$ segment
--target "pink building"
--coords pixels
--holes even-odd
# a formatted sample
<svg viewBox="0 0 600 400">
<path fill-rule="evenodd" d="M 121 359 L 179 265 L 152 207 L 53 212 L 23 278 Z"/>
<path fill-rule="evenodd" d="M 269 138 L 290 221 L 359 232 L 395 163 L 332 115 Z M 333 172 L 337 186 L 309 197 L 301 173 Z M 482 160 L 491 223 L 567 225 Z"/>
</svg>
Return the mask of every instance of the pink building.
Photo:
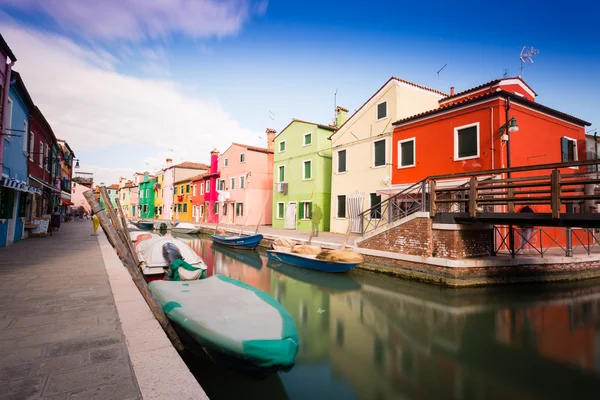
<svg viewBox="0 0 600 400">
<path fill-rule="evenodd" d="M 209 166 L 205 164 L 187 161 L 173 166 L 173 160 L 169 158 L 166 159 L 167 167 L 163 169 L 162 202 L 162 210 L 161 219 L 174 219 L 175 215 L 173 210 L 174 182 L 178 182 L 183 180 L 203 173 L 209 171 Z"/>
<path fill-rule="evenodd" d="M 219 157 L 219 167 L 220 177 L 217 183 L 223 223 L 239 225 L 270 225 L 272 220 L 273 168 L 273 157 L 272 140 L 275 134 L 275 130 L 267 130 L 269 148 L 264 148 L 234 143 Z"/>
</svg>

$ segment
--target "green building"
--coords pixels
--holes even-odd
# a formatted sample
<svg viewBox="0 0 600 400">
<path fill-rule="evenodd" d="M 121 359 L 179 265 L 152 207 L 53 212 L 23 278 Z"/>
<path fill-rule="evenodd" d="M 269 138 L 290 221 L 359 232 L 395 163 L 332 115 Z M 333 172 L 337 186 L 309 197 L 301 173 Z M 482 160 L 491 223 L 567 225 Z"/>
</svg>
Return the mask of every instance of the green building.
<svg viewBox="0 0 600 400">
<path fill-rule="evenodd" d="M 319 231 L 328 231 L 330 218 L 330 202 L 332 163 L 331 154 L 331 142 L 328 138 L 335 131 L 335 127 L 294 119 L 274 138 L 274 168 L 273 172 L 275 188 L 273 199 L 273 228 L 279 228 L 305 230 L 311 230 L 313 222 L 318 224 Z"/>
<path fill-rule="evenodd" d="M 154 219 L 155 215 L 154 203 L 155 193 L 155 188 L 156 180 L 154 176 L 150 176 L 145 172 L 143 182 L 140 182 L 139 186 L 138 197 L 138 202 L 139 212 L 140 218 L 150 219 Z"/>
</svg>

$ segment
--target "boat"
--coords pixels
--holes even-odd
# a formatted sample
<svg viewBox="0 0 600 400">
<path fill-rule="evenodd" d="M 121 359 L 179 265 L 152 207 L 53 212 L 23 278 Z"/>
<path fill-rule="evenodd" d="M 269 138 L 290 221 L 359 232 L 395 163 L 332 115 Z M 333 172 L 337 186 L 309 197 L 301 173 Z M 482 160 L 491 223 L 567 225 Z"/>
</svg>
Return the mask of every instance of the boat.
<svg viewBox="0 0 600 400">
<path fill-rule="evenodd" d="M 325 274 L 309 269 L 299 268 L 277 261 L 269 259 L 267 265 L 270 268 L 282 274 L 295 280 L 307 283 L 331 292 L 344 292 L 360 290 L 362 285 L 344 274 Z"/>
<path fill-rule="evenodd" d="M 245 283 L 222 275 L 216 275 L 205 279 L 187 282 L 155 281 L 150 283 L 149 288 L 172 323 L 186 349 L 194 355 L 211 360 L 217 364 L 226 366 L 256 376 L 265 377 L 282 370 L 287 371 L 293 367 L 298 350 L 298 337 L 295 323 L 284 307 L 268 294 Z"/>
<path fill-rule="evenodd" d="M 212 248 L 213 250 L 226 256 L 232 259 L 243 263 L 249 266 L 257 269 L 261 269 L 263 264 L 263 260 L 257 250 L 253 250 L 240 252 L 234 250 L 227 246 L 222 245 L 216 242 L 214 242 Z"/>
<path fill-rule="evenodd" d="M 163 230 L 171 230 L 173 225 L 169 222 L 165 222 L 163 221 L 161 222 L 155 222 L 153 225 L 153 229 L 156 230 L 162 231 Z"/>
<path fill-rule="evenodd" d="M 172 226 L 172 232 L 175 233 L 192 234 L 196 234 L 200 232 L 200 228 L 199 228 L 194 225 L 190 223 L 183 222 L 179 222 L 181 223 L 177 223 L 173 228 Z"/>
<path fill-rule="evenodd" d="M 178 280 L 201 279 L 205 277 L 207 267 L 199 256 L 184 242 L 178 239 L 171 237 L 157 236 L 145 240 L 139 241 L 136 246 L 136 250 L 142 271 L 146 280 L 149 281 L 168 278 Z M 187 273 L 202 270 L 193 274 Z M 198 275 L 195 279 L 192 277 Z"/>
<path fill-rule="evenodd" d="M 230 234 L 226 235 L 221 235 L 213 234 L 212 237 L 213 241 L 219 244 L 233 248 L 240 249 L 250 250 L 254 250 L 259 244 L 264 235 L 260 234 L 247 235 L 243 236 Z"/>
<path fill-rule="evenodd" d="M 158 237 L 158 235 L 150 233 L 147 231 L 143 231 L 138 230 L 134 231 L 130 231 L 129 234 L 132 243 L 137 243 L 140 239 L 144 238 L 146 239 L 154 237 Z"/>
<path fill-rule="evenodd" d="M 359 262 L 354 262 L 332 261 L 318 259 L 316 255 L 312 254 L 303 254 L 293 253 L 288 250 L 267 250 L 267 254 L 269 259 L 298 267 L 325 272 L 345 272 L 354 268 L 361 263 Z"/>
<path fill-rule="evenodd" d="M 153 222 L 143 221 L 138 221 L 136 222 L 133 223 L 140 229 L 145 230 L 152 230 L 154 225 L 154 223 Z"/>
</svg>

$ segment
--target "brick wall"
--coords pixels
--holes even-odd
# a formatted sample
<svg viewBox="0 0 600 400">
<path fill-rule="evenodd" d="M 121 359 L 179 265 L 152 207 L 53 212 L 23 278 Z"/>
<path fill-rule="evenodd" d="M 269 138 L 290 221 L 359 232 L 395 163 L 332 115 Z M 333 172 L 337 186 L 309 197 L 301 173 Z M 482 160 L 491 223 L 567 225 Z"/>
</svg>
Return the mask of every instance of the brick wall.
<svg viewBox="0 0 600 400">
<path fill-rule="evenodd" d="M 418 217 L 411 220 L 404 224 L 395 227 L 359 243 L 358 247 L 418 256 L 430 256 L 432 243 L 431 238 L 431 228 L 432 224 L 430 218 L 422 218 Z"/>
<path fill-rule="evenodd" d="M 437 257 L 453 259 L 459 259 L 477 257 L 490 256 L 493 248 L 491 229 L 477 230 L 440 230 L 436 229 L 432 231 L 432 256 Z"/>
</svg>

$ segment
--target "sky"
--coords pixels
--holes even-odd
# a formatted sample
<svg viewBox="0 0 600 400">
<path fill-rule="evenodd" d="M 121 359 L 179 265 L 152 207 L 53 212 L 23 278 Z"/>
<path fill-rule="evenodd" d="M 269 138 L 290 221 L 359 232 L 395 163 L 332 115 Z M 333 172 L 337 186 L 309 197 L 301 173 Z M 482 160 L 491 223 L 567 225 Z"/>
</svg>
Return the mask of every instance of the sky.
<svg viewBox="0 0 600 400">
<path fill-rule="evenodd" d="M 59 137 L 68 141 L 80 162 L 80 171 L 94 173 L 95 183 L 115 184 L 121 176 L 130 178 L 135 171 L 156 171 L 164 167 L 166 159 L 209 163 L 209 152 L 215 148 L 224 152 L 232 141 L 266 147 L 265 128 L 283 129 L 293 117 L 325 124 L 333 121 L 335 103 L 355 111 L 392 75 L 448 93 L 451 85 L 459 92 L 505 75 L 520 75 L 519 55 L 523 46 L 533 46 L 540 51 L 524 68 L 522 77 L 538 93 L 537 102 L 593 123 L 588 132 L 600 125 L 600 28 L 600 4 L 576 1 L 558 6 L 531 1 L 507 1 L 500 3 L 477 1 L 449 2 L 346 1 L 208 0 L 106 0 L 95 2 L 84 0 L 0 0 L 0 31 L 18 59 L 13 69 L 20 72 L 32 97 Z"/>
</svg>

